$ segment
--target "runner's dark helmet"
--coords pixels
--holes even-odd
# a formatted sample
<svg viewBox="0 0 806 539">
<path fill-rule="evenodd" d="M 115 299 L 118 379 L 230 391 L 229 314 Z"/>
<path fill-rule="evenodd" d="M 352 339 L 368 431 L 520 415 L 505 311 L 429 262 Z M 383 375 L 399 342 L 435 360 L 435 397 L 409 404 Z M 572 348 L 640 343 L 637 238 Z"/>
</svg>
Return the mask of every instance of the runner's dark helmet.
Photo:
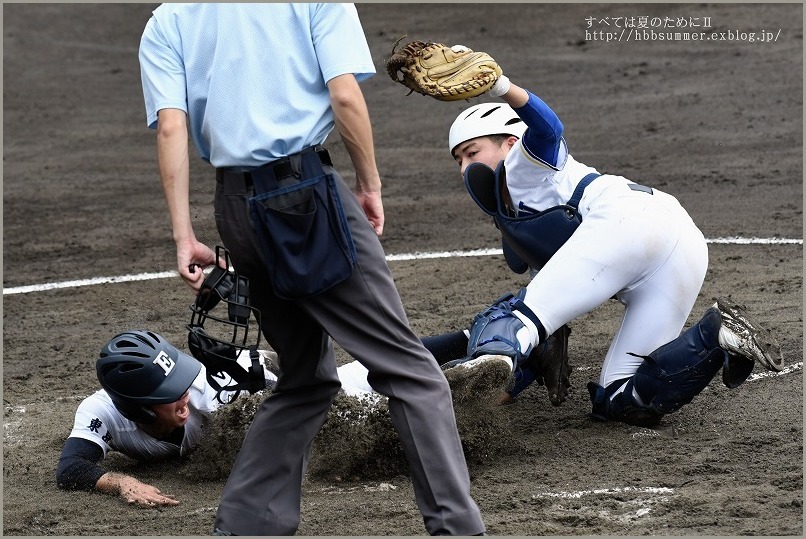
<svg viewBox="0 0 806 539">
<path fill-rule="evenodd" d="M 97 376 L 101 385 L 123 416 L 138 423 L 154 423 L 156 416 L 149 406 L 176 402 L 187 391 L 201 370 L 202 365 L 194 358 L 179 351 L 165 339 L 154 332 L 142 330 L 132 330 L 118 334 L 102 347 L 99 358 L 96 363 Z"/>
</svg>

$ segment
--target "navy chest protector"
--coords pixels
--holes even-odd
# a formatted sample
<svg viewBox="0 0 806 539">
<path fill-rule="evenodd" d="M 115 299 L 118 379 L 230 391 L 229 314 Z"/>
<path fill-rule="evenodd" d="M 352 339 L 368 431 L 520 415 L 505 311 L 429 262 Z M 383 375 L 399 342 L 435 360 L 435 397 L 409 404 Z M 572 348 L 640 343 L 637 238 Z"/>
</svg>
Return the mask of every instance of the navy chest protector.
<svg viewBox="0 0 806 539">
<path fill-rule="evenodd" d="M 515 273 L 525 273 L 529 267 L 538 271 L 571 236 L 581 223 L 582 219 L 578 209 L 585 187 L 601 175 L 597 173 L 587 174 L 579 184 L 567 204 L 552 207 L 540 212 L 527 209 L 525 214 L 513 216 L 505 205 L 502 190 L 505 183 L 505 169 L 502 161 L 495 171 L 483 163 L 472 163 L 465 169 L 464 178 L 466 187 L 471 197 L 485 213 L 493 217 L 495 224 L 502 234 L 503 251 L 508 265 Z"/>
</svg>

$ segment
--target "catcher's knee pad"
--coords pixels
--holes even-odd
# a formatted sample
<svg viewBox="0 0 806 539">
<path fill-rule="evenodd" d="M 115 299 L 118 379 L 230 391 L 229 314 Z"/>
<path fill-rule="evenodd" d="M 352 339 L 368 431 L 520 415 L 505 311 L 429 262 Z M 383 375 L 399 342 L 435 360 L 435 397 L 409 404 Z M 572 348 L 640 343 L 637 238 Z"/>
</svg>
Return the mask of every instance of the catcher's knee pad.
<svg viewBox="0 0 806 539">
<path fill-rule="evenodd" d="M 709 309 L 701 320 L 674 340 L 662 346 L 647 356 L 641 356 L 644 360 L 632 377 L 628 379 L 624 390 L 613 397 L 614 393 L 624 384 L 625 379 L 611 383 L 606 389 L 594 384 L 588 384 L 594 407 L 593 416 L 635 424 L 645 424 L 653 418 L 660 419 L 663 415 L 674 412 L 690 402 L 707 386 L 727 360 L 727 353 L 718 346 L 718 334 L 722 319 L 716 309 Z"/>
<path fill-rule="evenodd" d="M 534 314 L 523 303 L 521 298 L 526 293 L 524 288 L 517 295 L 507 294 L 501 297 L 492 305 L 475 317 L 471 327 L 467 350 L 468 357 L 473 358 L 488 354 L 495 355 L 505 355 L 513 359 L 513 365 L 517 366 L 524 362 L 531 352 L 534 345 L 522 346 L 517 337 L 518 332 L 526 327 L 523 322 L 514 314 L 514 310 L 518 310 L 530 318 L 537 320 Z"/>
</svg>

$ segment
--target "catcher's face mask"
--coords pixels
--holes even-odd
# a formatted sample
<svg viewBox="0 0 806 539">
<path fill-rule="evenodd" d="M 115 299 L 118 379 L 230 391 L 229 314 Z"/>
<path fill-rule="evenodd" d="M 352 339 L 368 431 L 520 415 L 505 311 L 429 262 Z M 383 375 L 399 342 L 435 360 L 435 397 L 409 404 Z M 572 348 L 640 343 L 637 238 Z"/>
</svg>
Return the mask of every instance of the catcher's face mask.
<svg viewBox="0 0 806 539">
<path fill-rule="evenodd" d="M 192 314 L 188 329 L 188 346 L 193 356 L 205 366 L 209 384 L 218 390 L 218 399 L 224 390 L 235 392 L 233 401 L 240 390 L 259 391 L 265 387 L 265 379 L 257 350 L 260 339 L 260 312 L 249 304 L 249 279 L 236 273 L 230 263 L 229 251 L 217 245 L 216 249 L 217 259 L 223 256 L 227 269 L 216 266 L 205 279 L 194 302 L 190 307 Z M 252 367 L 246 370 L 236 362 L 240 353 L 247 348 L 250 352 Z M 250 323 L 251 318 L 258 322 L 254 344 L 249 343 Z M 226 306 L 226 314 L 212 315 L 211 311 L 218 306 Z M 226 385 L 222 385 L 228 378 L 232 379 Z"/>
</svg>

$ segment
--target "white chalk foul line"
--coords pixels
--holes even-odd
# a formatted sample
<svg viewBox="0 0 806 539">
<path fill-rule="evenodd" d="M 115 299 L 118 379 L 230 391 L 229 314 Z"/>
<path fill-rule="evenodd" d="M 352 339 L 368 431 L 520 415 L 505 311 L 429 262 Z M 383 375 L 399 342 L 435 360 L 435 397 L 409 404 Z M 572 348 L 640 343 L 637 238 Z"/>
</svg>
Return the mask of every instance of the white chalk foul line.
<svg viewBox="0 0 806 539">
<path fill-rule="evenodd" d="M 72 288 L 103 284 L 150 280 L 173 277 L 178 277 L 178 271 L 165 271 L 163 272 L 107 277 L 102 277 L 80 280 L 76 280 L 6 288 L 3 289 L 3 295 L 19 294 L 66 288 Z"/>
<path fill-rule="evenodd" d="M 20 286 L 16 287 L 3 288 L 3 295 L 23 294 L 57 289 L 81 287 L 94 285 L 148 280 L 178 277 L 178 271 L 164 271 L 162 272 L 106 277 L 100 277 L 88 279 Z M 421 252 L 387 255 L 386 261 L 403 261 L 444 258 L 503 255 L 502 249 L 495 249 L 489 248 L 464 251 Z M 720 238 L 707 239 L 707 243 L 722 244 L 795 244 L 802 245 L 803 239 L 761 238 L 724 237 Z"/>
<path fill-rule="evenodd" d="M 464 257 L 503 255 L 502 249 L 489 249 L 478 249 L 466 251 L 427 252 L 417 252 L 405 254 L 391 255 L 386 256 L 387 261 L 404 261 L 426 259 Z"/>
<path fill-rule="evenodd" d="M 164 272 L 106 277 L 100 277 L 88 279 L 12 287 L 3 289 L 3 295 L 10 295 L 44 291 L 56 289 L 71 288 L 104 284 L 151 280 L 157 279 L 178 277 L 178 271 L 164 271 Z M 503 254 L 501 249 L 478 249 L 467 251 L 425 252 L 419 252 L 386 256 L 387 261 L 404 261 L 424 259 L 483 256 L 498 255 Z"/>
<path fill-rule="evenodd" d="M 718 244 L 736 244 L 740 245 L 753 244 L 771 245 L 784 244 L 792 244 L 803 245 L 803 239 L 769 238 L 744 238 L 735 236 L 733 237 L 722 237 L 709 239 L 705 239 L 707 243 Z"/>
</svg>

